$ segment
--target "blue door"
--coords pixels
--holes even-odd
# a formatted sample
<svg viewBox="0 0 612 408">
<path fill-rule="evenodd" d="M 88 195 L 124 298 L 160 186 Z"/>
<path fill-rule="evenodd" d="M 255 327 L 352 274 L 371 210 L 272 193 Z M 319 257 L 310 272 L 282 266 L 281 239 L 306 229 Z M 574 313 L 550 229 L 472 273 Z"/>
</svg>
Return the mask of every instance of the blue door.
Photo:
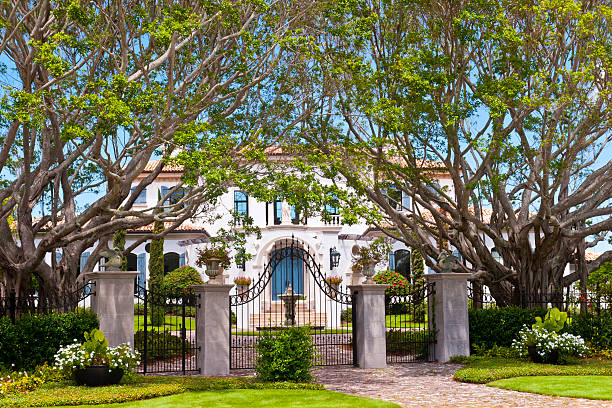
<svg viewBox="0 0 612 408">
<path fill-rule="evenodd" d="M 284 248 L 274 251 L 271 255 L 271 262 L 274 269 L 272 276 L 272 300 L 279 300 L 278 295 L 284 293 L 290 284 L 291 284 L 294 294 L 304 294 L 303 283 L 303 261 L 300 257 L 296 259 L 291 256 L 291 248 Z"/>
</svg>

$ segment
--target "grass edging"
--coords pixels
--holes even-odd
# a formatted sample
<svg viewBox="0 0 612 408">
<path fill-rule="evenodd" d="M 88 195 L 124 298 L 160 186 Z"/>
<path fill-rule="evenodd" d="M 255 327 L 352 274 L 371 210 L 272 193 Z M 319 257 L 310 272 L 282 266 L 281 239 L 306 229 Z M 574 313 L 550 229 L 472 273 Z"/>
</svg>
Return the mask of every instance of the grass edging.
<svg viewBox="0 0 612 408">
<path fill-rule="evenodd" d="M 612 376 L 612 362 L 606 360 L 602 361 L 596 360 L 578 360 L 574 364 L 564 365 L 538 364 L 526 360 L 483 357 L 470 357 L 467 365 L 455 372 L 454 377 L 456 381 L 468 383 L 485 384 L 490 382 L 509 378 L 529 376 L 576 376 L 581 375 L 608 376 Z"/>
<path fill-rule="evenodd" d="M 49 383 L 31 392 L 10 395 L 0 399 L 0 408 L 18 407 L 64 406 L 110 404 L 142 400 L 188 392 L 219 390 L 244 389 L 271 389 L 324 390 L 322 385 L 311 383 L 263 382 L 255 378 L 224 378 L 202 377 L 169 377 L 137 376 L 133 383 L 102 387 L 91 387 L 77 386 L 72 383 L 65 382 L 57 383 Z"/>
</svg>

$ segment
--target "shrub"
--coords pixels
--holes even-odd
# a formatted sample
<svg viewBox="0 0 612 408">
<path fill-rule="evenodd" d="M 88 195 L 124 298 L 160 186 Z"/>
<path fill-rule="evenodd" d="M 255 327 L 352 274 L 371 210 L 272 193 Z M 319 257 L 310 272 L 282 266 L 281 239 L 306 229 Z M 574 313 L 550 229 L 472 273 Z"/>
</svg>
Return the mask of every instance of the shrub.
<svg viewBox="0 0 612 408">
<path fill-rule="evenodd" d="M 352 309 L 353 308 L 349 307 L 343 310 L 342 310 L 340 315 L 341 321 L 350 323 L 351 321 L 352 323 Z"/>
<path fill-rule="evenodd" d="M 182 355 L 182 341 L 180 337 L 171 334 L 165 331 L 147 331 L 147 353 L 146 355 L 147 361 L 162 360 L 173 358 Z M 140 354 L 143 360 L 145 359 L 144 348 L 145 331 L 141 330 L 135 333 L 134 338 L 135 348 Z M 192 348 L 191 344 L 188 340 L 184 340 L 185 347 L 186 351 Z"/>
<path fill-rule="evenodd" d="M 496 345 L 506 347 L 511 347 L 514 340 L 525 325 L 531 326 L 534 322 L 536 316 L 544 317 L 546 313 L 546 309 L 541 308 L 531 309 L 526 309 L 512 306 L 508 307 L 474 310 L 469 310 L 469 317 L 470 343 L 473 349 L 475 345 L 482 348 L 489 349 Z"/>
<path fill-rule="evenodd" d="M 99 327 L 98 319 L 94 313 L 87 311 L 76 313 L 72 312 L 60 314 L 56 313 L 45 315 L 25 315 L 12 324 L 8 318 L 0 318 L 0 364 L 9 367 L 14 364 L 16 370 L 24 369 L 29 370 L 46 362 L 52 362 L 55 355 L 62 345 L 73 343 L 75 339 L 82 339 L 84 331 L 89 331 Z"/>
<path fill-rule="evenodd" d="M 161 287 L 163 293 L 166 293 L 172 296 L 178 297 L 186 295 L 193 295 L 194 293 L 190 285 L 199 285 L 204 283 L 201 276 L 197 270 L 190 266 L 182 266 L 168 273 L 163 279 Z"/>
<path fill-rule="evenodd" d="M 607 312 L 597 315 L 584 313 L 573 316 L 569 325 L 567 325 L 564 331 L 568 333 L 581 336 L 584 340 L 592 345 L 595 349 L 612 349 L 612 313 Z"/>
<path fill-rule="evenodd" d="M 259 339 L 256 348 L 258 355 L 255 367 L 258 376 L 265 381 L 292 381 L 297 382 L 304 381 L 308 381 L 312 380 L 311 369 L 314 363 L 315 353 L 315 348 L 310 333 L 309 327 L 292 327 L 277 331 L 275 333 L 269 332 L 264 333 Z"/>
<path fill-rule="evenodd" d="M 561 334 L 542 328 L 530 328 L 526 326 L 519 332 L 518 338 L 513 341 L 513 348 L 517 350 L 522 356 L 528 356 L 528 346 L 535 346 L 537 355 L 531 357 L 535 362 L 562 363 L 566 363 L 569 356 L 576 356 L 580 357 L 588 351 L 581 337 L 566 333 Z M 537 360 L 533 357 L 540 357 Z"/>
<path fill-rule="evenodd" d="M 391 286 L 385 290 L 385 296 L 404 295 L 408 295 L 410 288 L 410 284 L 406 278 L 400 274 L 393 271 L 386 270 L 388 271 L 382 271 L 377 273 L 373 278 L 374 281 L 379 284 L 386 284 Z"/>
</svg>

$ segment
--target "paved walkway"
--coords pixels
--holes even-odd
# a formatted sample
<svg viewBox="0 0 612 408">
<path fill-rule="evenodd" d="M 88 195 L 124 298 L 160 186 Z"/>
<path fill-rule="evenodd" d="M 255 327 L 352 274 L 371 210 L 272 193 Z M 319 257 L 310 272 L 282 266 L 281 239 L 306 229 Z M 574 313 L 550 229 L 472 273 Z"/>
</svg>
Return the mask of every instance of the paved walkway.
<svg viewBox="0 0 612 408">
<path fill-rule="evenodd" d="M 612 408 L 612 401 L 600 401 L 548 396 L 504 390 L 483 385 L 454 382 L 452 374 L 462 366 L 458 365 L 431 363 L 416 363 L 414 364 L 393 364 L 384 369 L 372 370 L 365 370 L 348 367 L 323 368 L 316 370 L 315 375 L 328 389 L 346 393 L 394 402 L 404 407 L 415 408 L 461 408 L 465 407 L 482 408 L 589 408 L 593 407 L 604 408 Z"/>
</svg>

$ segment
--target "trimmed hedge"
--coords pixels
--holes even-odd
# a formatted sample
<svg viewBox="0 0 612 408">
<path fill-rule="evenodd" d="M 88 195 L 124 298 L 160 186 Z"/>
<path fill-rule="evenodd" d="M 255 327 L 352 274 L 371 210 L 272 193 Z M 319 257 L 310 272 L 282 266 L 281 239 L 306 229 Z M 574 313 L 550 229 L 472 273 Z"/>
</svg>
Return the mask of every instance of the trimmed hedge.
<svg viewBox="0 0 612 408">
<path fill-rule="evenodd" d="M 99 327 L 99 323 L 95 314 L 89 311 L 82 311 L 77 313 L 73 312 L 60 314 L 56 313 L 45 315 L 25 315 L 16 320 L 14 324 L 6 317 L 0 318 L 0 365 L 11 368 L 14 363 L 14 370 L 30 370 L 45 363 L 52 363 L 55 354 L 61 346 L 74 343 L 74 340 L 83 341 L 83 333 Z"/>
<path fill-rule="evenodd" d="M 536 316 L 544 317 L 547 310 L 543 308 L 525 309 L 518 307 L 511 306 L 507 307 L 473 310 L 469 310 L 469 319 L 470 341 L 473 350 L 474 345 L 481 348 L 490 349 L 495 346 L 510 347 L 513 340 L 517 338 L 519 332 L 524 325 L 531 326 L 535 321 Z"/>
<path fill-rule="evenodd" d="M 586 342 L 591 344 L 595 348 L 600 350 L 607 349 L 612 349 L 612 314 L 608 312 L 599 314 L 583 313 L 572 316 L 570 324 L 563 331 L 576 335 L 581 336 Z"/>
<path fill-rule="evenodd" d="M 259 378 L 265 381 L 282 381 L 305 382 L 312 380 L 311 370 L 314 364 L 315 354 L 315 349 L 308 325 L 303 327 L 290 327 L 274 332 L 268 331 L 261 336 L 256 346 L 257 358 L 255 370 Z"/>
</svg>

